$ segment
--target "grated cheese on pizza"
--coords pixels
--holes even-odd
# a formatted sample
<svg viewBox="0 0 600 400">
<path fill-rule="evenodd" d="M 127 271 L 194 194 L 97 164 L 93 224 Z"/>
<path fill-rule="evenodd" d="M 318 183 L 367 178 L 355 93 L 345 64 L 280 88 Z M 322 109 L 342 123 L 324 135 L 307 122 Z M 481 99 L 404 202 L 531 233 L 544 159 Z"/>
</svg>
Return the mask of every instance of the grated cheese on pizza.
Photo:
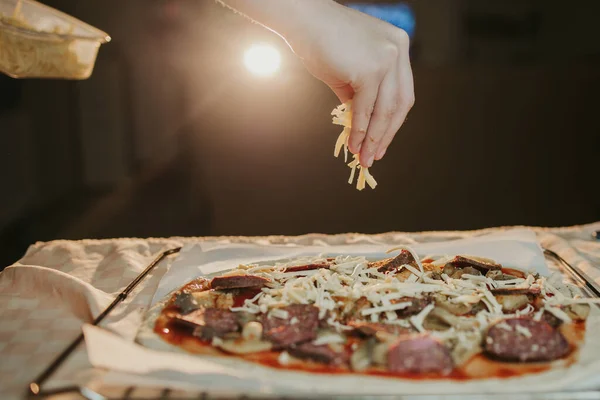
<svg viewBox="0 0 600 400">
<path fill-rule="evenodd" d="M 586 320 L 591 304 L 600 300 L 582 298 L 573 287 L 563 283 L 558 276 L 545 277 L 504 268 L 492 260 L 466 256 L 429 256 L 422 258 L 407 246 L 389 250 L 399 252 L 391 258 L 374 261 L 362 256 L 349 255 L 304 257 L 286 261 L 242 265 L 212 279 L 204 292 L 216 297 L 212 306 L 198 303 L 205 298 L 184 288 L 171 300 L 177 311 L 167 307 L 162 311 L 166 319 L 175 318 L 192 327 L 195 337 L 227 352 L 242 355 L 274 350 L 279 352 L 277 362 L 282 367 L 294 365 L 302 359 L 363 371 L 386 369 L 399 374 L 420 372 L 427 366 L 440 377 L 463 365 L 477 353 L 497 362 L 550 362 L 565 356 L 575 346 L 565 338 L 558 327 Z M 435 363 L 405 356 L 415 349 L 434 359 Z M 171 334 L 172 324 L 165 332 L 157 321 L 156 331 Z"/>
</svg>

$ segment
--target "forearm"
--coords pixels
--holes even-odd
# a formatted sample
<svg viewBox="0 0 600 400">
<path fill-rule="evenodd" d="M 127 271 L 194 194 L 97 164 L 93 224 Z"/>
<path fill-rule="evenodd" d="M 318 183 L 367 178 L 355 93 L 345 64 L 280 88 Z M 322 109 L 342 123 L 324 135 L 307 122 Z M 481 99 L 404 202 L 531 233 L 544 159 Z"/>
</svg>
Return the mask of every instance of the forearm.
<svg viewBox="0 0 600 400">
<path fill-rule="evenodd" d="M 409 53 L 409 39 L 406 32 L 378 19 L 341 5 L 332 0 L 217 0 L 283 36 L 294 51 L 302 60 L 307 70 L 330 87 L 342 103 L 352 100 L 352 126 L 347 141 L 349 150 L 355 154 L 360 154 L 360 162 L 363 167 L 370 167 L 374 160 L 381 159 L 414 102 L 414 88 Z"/>
<path fill-rule="evenodd" d="M 337 5 L 333 0 L 216 0 L 221 3 L 248 17 L 256 22 L 281 35 L 289 41 L 298 33 L 302 32 L 307 33 L 311 24 L 315 17 L 325 9 Z"/>
</svg>

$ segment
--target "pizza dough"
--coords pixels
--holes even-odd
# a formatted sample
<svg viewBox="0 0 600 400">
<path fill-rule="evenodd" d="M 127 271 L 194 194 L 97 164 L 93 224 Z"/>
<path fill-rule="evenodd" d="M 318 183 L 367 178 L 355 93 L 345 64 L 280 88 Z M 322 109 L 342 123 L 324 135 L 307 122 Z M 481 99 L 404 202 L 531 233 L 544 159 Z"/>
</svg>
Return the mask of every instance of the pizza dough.
<svg viewBox="0 0 600 400">
<path fill-rule="evenodd" d="M 580 297 L 574 289 L 562 283 L 557 275 L 546 278 L 503 266 L 490 260 L 462 255 L 422 260 L 409 249 L 403 249 L 393 258 L 377 260 L 346 256 L 304 258 L 281 263 L 242 265 L 212 279 L 200 276 L 170 296 L 154 319 L 154 332 L 166 342 L 192 353 L 239 358 L 276 368 L 315 372 L 374 375 L 392 378 L 448 379 L 476 379 L 525 375 L 565 366 L 574 361 L 585 331 L 585 321 L 593 300 Z"/>
</svg>

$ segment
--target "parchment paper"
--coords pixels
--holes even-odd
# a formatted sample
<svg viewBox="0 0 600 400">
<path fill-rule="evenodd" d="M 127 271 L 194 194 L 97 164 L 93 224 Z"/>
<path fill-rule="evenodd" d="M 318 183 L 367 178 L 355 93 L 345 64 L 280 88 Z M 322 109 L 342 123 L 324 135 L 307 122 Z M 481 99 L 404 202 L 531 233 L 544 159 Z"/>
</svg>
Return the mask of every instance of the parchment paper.
<svg viewBox="0 0 600 400">
<path fill-rule="evenodd" d="M 379 245 L 341 246 L 269 246 L 257 244 L 189 244 L 162 279 L 152 302 L 153 306 L 147 315 L 137 337 L 138 345 L 101 329 L 90 326 L 84 328 L 90 362 L 95 366 L 136 375 L 138 384 L 169 386 L 187 389 L 191 387 L 212 391 L 233 390 L 251 393 L 289 395 L 309 394 L 328 395 L 438 394 L 531 392 L 600 387 L 600 340 L 588 334 L 578 362 L 569 368 L 550 371 L 542 374 L 508 379 L 492 379 L 465 382 L 443 381 L 412 381 L 347 374 L 325 375 L 272 369 L 238 359 L 190 355 L 163 341 L 152 332 L 153 323 L 166 295 L 198 275 L 215 273 L 245 263 L 321 254 L 360 254 L 372 258 L 382 258 L 388 256 L 383 252 L 388 249 Z M 532 231 L 512 231 L 503 233 L 442 243 L 412 244 L 412 248 L 422 256 L 428 254 L 468 254 L 492 258 L 504 265 L 540 272 L 546 276 L 549 272 L 541 250 Z M 598 312 L 595 308 L 588 322 L 588 332 L 593 332 L 600 328 Z"/>
<path fill-rule="evenodd" d="M 329 254 L 364 255 L 369 258 L 378 259 L 390 257 L 386 252 L 390 246 L 360 244 L 354 245 L 331 246 L 326 244 L 314 246 L 244 244 L 216 243 L 200 243 L 185 245 L 179 256 L 162 279 L 152 301 L 152 306 L 162 299 L 170 292 L 197 276 L 212 274 L 236 267 L 240 264 L 267 261 L 325 253 Z M 527 230 L 515 230 L 506 232 L 495 233 L 472 238 L 444 242 L 428 243 L 410 243 L 410 247 L 422 257 L 428 255 L 448 255 L 465 254 L 490 258 L 506 266 L 513 266 L 528 271 L 535 271 L 543 275 L 548 275 L 549 271 L 542 251 L 534 232 Z M 399 246 L 407 243 L 398 243 Z"/>
</svg>

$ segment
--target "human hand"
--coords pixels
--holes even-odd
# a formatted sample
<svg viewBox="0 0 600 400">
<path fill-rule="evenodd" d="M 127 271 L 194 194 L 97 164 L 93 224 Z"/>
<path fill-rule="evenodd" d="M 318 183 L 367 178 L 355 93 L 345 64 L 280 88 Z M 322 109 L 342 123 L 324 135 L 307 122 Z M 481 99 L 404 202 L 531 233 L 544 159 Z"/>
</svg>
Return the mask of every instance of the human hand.
<svg viewBox="0 0 600 400">
<path fill-rule="evenodd" d="M 359 160 L 364 167 L 370 167 L 374 160 L 381 159 L 404 121 L 415 100 L 412 71 L 409 56 L 409 39 L 406 32 L 385 22 L 331 1 L 312 0 L 302 4 L 309 9 L 296 18 L 305 18 L 295 31 L 286 32 L 286 39 L 311 73 L 330 87 L 342 103 L 352 99 L 353 115 L 348 149 L 355 154 L 360 153 Z"/>
</svg>

